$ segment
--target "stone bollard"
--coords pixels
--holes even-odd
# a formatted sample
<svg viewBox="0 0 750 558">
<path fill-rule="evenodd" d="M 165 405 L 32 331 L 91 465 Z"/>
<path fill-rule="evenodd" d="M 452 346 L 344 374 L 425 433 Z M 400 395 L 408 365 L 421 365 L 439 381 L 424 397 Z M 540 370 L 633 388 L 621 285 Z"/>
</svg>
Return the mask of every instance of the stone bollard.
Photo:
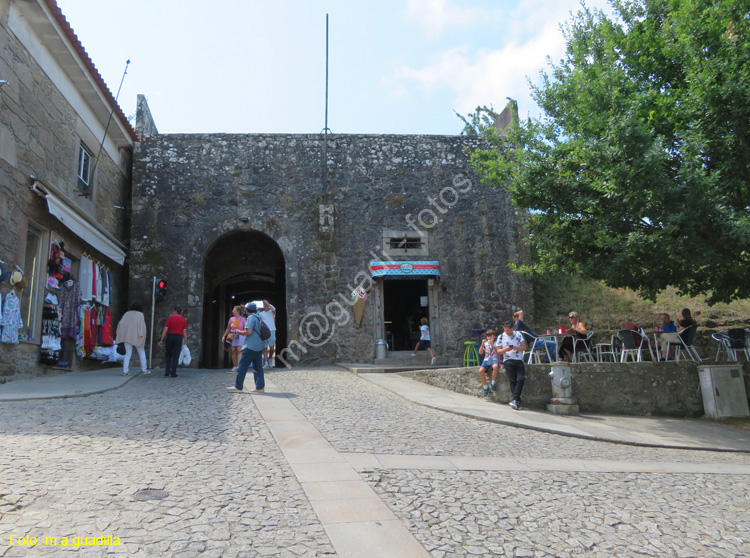
<svg viewBox="0 0 750 558">
<path fill-rule="evenodd" d="M 552 363 L 549 375 L 552 381 L 552 398 L 547 407 L 548 412 L 564 415 L 579 415 L 579 407 L 576 402 L 572 397 L 572 372 L 568 363 Z"/>
</svg>

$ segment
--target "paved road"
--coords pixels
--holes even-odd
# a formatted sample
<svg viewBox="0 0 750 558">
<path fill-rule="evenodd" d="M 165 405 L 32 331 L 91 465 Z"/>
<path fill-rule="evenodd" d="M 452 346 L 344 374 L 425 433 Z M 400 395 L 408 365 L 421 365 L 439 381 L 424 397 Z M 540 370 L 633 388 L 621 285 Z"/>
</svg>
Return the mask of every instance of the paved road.
<svg viewBox="0 0 750 558">
<path fill-rule="evenodd" d="M 156 375 L 136 377 L 119 389 L 87 397 L 0 403 L 0 556 L 166 556 L 170 557 L 317 556 L 377 556 L 383 547 L 363 528 L 359 545 L 333 527 L 344 520 L 312 496 L 315 470 L 300 466 L 291 440 L 314 434 L 331 449 L 331 470 L 346 464 L 431 556 L 678 556 L 750 556 L 750 455 L 628 446 L 567 437 L 493 424 L 416 405 L 364 379 L 337 368 L 270 370 L 266 395 L 227 394 L 232 374 L 215 371 L 185 371 L 175 380 Z M 84 546 L 73 553 L 73 536 L 118 536 L 122 545 Z M 169 495 L 163 500 L 136 501 L 133 495 L 145 488 L 164 489 Z M 40 539 L 31 549 L 9 539 L 29 534 Z M 44 542 L 47 536 L 58 536 L 58 547 Z M 273 419 L 286 404 L 284 423 Z M 70 546 L 59 545 L 66 535 Z"/>
</svg>

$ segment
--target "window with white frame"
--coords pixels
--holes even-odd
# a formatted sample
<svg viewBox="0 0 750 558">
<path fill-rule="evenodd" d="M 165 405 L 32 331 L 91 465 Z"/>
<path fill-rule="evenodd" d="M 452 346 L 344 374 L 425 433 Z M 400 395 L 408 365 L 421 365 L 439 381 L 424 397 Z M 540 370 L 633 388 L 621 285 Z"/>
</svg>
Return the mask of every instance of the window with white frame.
<svg viewBox="0 0 750 558">
<path fill-rule="evenodd" d="M 87 190 L 90 188 L 92 165 L 92 153 L 87 149 L 82 142 L 79 147 L 78 168 L 78 186 L 83 190 Z"/>
</svg>

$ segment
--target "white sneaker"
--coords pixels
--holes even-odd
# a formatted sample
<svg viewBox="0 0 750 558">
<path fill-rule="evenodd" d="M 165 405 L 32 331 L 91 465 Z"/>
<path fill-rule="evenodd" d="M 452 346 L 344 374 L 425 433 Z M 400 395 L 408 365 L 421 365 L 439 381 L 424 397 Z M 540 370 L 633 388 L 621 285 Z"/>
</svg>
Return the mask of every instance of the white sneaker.
<svg viewBox="0 0 750 558">
<path fill-rule="evenodd" d="M 231 371 L 232 372 L 237 372 L 238 368 L 237 367 L 233 367 Z"/>
<path fill-rule="evenodd" d="M 432 357 L 431 361 L 431 365 L 434 365 L 436 361 L 436 357 Z"/>
<path fill-rule="evenodd" d="M 410 357 L 414 358 L 415 356 L 416 358 L 416 354 L 411 354 Z"/>
</svg>

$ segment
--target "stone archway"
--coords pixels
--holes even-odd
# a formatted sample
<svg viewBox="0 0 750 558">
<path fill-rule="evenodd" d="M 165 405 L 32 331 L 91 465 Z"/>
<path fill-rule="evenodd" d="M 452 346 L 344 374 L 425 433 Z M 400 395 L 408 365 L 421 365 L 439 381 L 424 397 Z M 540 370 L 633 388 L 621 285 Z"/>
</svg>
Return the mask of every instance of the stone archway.
<svg viewBox="0 0 750 558">
<path fill-rule="evenodd" d="M 286 345 L 287 316 L 286 301 L 286 268 L 284 255 L 276 242 L 266 234 L 256 231 L 236 231 L 223 236 L 210 248 L 204 261 L 203 324 L 202 332 L 203 366 L 207 368 L 231 367 L 230 358 L 221 345 L 221 338 L 234 305 L 267 298 L 276 308 L 277 351 Z"/>
</svg>

